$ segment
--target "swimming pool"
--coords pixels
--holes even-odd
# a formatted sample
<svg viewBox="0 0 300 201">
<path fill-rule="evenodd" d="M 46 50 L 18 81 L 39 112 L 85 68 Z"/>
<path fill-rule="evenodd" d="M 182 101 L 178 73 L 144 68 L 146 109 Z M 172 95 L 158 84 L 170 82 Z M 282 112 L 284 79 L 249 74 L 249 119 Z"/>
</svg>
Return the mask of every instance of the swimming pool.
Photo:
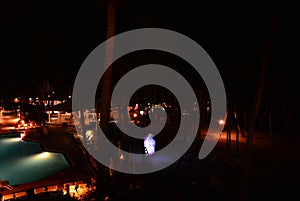
<svg viewBox="0 0 300 201">
<path fill-rule="evenodd" d="M 69 167 L 70 167 L 68 162 L 62 153 L 48 152 L 44 152 L 40 144 L 35 142 L 22 141 L 20 133 L 13 133 L 15 134 L 0 135 L 0 179 L 9 181 L 9 185 L 17 185 L 40 180 L 52 175 Z"/>
</svg>

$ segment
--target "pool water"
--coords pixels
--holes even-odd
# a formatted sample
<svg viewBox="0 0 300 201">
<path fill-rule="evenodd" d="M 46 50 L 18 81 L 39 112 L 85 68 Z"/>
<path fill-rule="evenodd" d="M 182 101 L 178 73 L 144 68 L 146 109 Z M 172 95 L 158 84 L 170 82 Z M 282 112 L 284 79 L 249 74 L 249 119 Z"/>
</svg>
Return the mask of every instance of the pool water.
<svg viewBox="0 0 300 201">
<path fill-rule="evenodd" d="M 68 162 L 62 153 L 48 152 L 43 151 L 40 144 L 35 142 L 22 141 L 19 133 L 14 134 L 4 135 L 0 136 L 0 179 L 9 181 L 9 185 L 17 185 L 40 180 L 52 175 L 69 167 L 70 167 Z"/>
</svg>

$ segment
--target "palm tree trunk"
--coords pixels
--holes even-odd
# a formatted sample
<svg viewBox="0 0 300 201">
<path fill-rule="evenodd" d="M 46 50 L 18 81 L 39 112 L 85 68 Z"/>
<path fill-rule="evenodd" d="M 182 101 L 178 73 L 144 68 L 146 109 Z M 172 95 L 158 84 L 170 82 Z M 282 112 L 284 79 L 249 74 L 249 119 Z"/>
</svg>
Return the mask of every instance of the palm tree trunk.
<svg viewBox="0 0 300 201">
<path fill-rule="evenodd" d="M 275 22 L 276 12 L 275 14 L 276 9 L 275 0 L 273 0 L 271 6 L 270 27 L 268 36 L 264 46 L 264 51 L 262 56 L 261 65 L 261 69 L 260 76 L 258 82 L 256 93 L 254 96 L 253 102 L 250 106 L 248 122 L 248 127 L 247 144 L 247 148 L 245 154 L 245 162 L 243 171 L 243 175 L 241 187 L 240 198 L 241 201 L 249 201 L 249 181 L 250 179 L 252 166 L 251 161 L 252 161 L 251 152 L 250 148 L 253 143 L 253 139 L 255 128 L 256 121 L 261 102 L 264 86 L 267 69 L 269 65 L 269 60 L 272 41 L 272 35 L 275 29 Z"/>
<path fill-rule="evenodd" d="M 273 6 L 272 11 L 270 28 L 268 36 L 264 46 L 264 50 L 261 62 L 261 71 L 259 75 L 260 75 L 257 86 L 256 94 L 254 96 L 253 102 L 250 108 L 249 112 L 248 127 L 247 144 L 252 144 L 257 116 L 260 108 L 263 91 L 264 87 L 267 69 L 269 65 L 269 60 L 272 42 L 272 35 L 274 31 L 275 27 L 275 6 L 273 2 L 272 8 Z"/>
<path fill-rule="evenodd" d="M 247 144 L 252 144 L 253 140 L 253 139 L 257 117 L 260 107 L 262 97 L 264 86 L 267 68 L 269 63 L 269 57 L 271 45 L 271 38 L 269 37 L 266 42 L 265 47 L 265 51 L 262 60 L 261 70 L 256 92 L 255 96 L 254 97 L 253 102 L 250 108 L 249 113 L 248 123 L 248 127 Z"/>
<path fill-rule="evenodd" d="M 102 78 L 101 92 L 100 99 L 100 125 L 103 133 L 109 133 L 110 109 L 111 92 L 112 80 L 112 68 L 107 68 L 107 69 Z M 97 172 L 96 195 L 96 200 L 103 200 L 103 196 L 107 195 L 107 190 L 105 180 L 107 177 L 107 168 L 102 165 L 98 163 Z M 115 34 L 115 27 L 116 7 L 116 3 L 113 1 L 107 1 L 106 3 L 107 13 L 106 18 L 107 16 L 107 24 L 106 37 L 107 39 L 113 37 Z M 105 64 L 103 65 L 107 66 L 107 64 L 112 63 L 113 59 L 114 49 L 114 45 L 113 42 L 110 46 L 106 46 Z"/>
<path fill-rule="evenodd" d="M 107 68 L 107 69 L 103 77 L 101 88 L 100 107 L 100 121 L 101 127 L 104 133 L 109 132 L 108 128 L 110 117 L 110 101 L 112 81 L 112 68 Z M 108 1 L 107 4 L 107 28 L 106 37 L 109 38 L 113 37 L 115 34 L 115 24 L 116 6 L 114 2 L 112 1 Z M 112 62 L 113 60 L 114 48 L 114 44 L 112 43 L 111 45 L 106 47 L 105 65 Z"/>
</svg>

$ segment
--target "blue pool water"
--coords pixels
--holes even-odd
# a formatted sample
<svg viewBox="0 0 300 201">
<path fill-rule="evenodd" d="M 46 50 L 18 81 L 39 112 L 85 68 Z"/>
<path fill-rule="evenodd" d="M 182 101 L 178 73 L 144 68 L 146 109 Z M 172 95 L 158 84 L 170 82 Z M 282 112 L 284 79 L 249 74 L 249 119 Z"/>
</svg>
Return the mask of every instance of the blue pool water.
<svg viewBox="0 0 300 201">
<path fill-rule="evenodd" d="M 40 180 L 52 175 L 60 171 L 70 167 L 68 162 L 62 153 L 46 152 L 43 151 L 39 143 L 34 142 L 22 141 L 19 133 L 15 133 L 17 134 L 0 135 L 0 178 L 3 180 L 8 180 L 10 185 L 16 185 Z"/>
</svg>

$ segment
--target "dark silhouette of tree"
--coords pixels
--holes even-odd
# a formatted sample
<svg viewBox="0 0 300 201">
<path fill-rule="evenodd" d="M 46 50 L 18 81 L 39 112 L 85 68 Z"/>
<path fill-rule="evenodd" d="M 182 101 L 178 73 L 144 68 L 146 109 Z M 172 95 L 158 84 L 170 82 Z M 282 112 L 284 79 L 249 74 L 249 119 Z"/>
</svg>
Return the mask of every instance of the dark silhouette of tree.
<svg viewBox="0 0 300 201">
<path fill-rule="evenodd" d="M 264 48 L 263 54 L 261 60 L 261 66 L 259 74 L 259 78 L 255 84 L 253 85 L 257 87 L 255 93 L 252 100 L 252 105 L 250 105 L 249 115 L 248 122 L 248 127 L 247 144 L 252 144 L 256 122 L 257 122 L 257 116 L 260 109 L 265 82 L 267 70 L 270 63 L 270 58 L 272 43 L 273 35 L 275 30 L 276 16 L 276 7 L 275 0 L 274 0 L 270 6 L 271 6 L 271 15 L 269 21 L 269 32 L 268 34 L 263 48 Z"/>
<path fill-rule="evenodd" d="M 102 84 L 100 87 L 100 98 L 99 102 L 100 116 L 100 126 L 103 132 L 107 134 L 110 130 L 109 131 L 110 111 L 110 101 L 112 82 L 112 69 L 110 66 L 105 72 L 102 78 Z M 99 3 L 104 5 L 106 8 L 106 39 L 113 37 L 115 35 L 116 23 L 116 9 L 118 5 L 119 1 L 116 0 L 112 1 L 101 0 Z M 96 190 L 97 200 L 101 200 L 103 195 L 106 193 L 105 185 L 105 178 L 107 173 L 107 169 L 102 165 L 98 163 L 97 172 L 97 186 Z M 105 56 L 105 60 L 103 66 L 107 64 L 112 62 L 113 58 L 114 48 L 113 44 L 106 47 Z"/>
</svg>

